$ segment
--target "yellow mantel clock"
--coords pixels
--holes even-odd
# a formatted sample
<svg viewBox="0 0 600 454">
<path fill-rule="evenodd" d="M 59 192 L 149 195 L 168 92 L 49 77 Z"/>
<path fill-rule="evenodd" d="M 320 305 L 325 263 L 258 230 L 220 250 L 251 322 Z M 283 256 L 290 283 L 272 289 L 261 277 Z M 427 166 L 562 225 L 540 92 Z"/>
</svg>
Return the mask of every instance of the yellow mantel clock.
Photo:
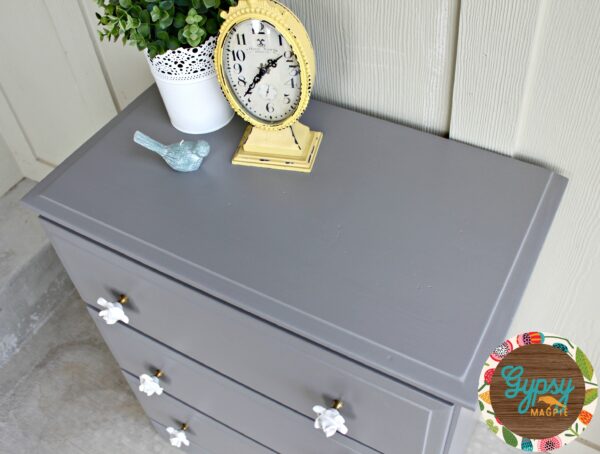
<svg viewBox="0 0 600 454">
<path fill-rule="evenodd" d="M 220 84 L 227 99 L 237 114 L 250 123 L 232 160 L 233 164 L 306 172 L 312 171 L 323 133 L 312 131 L 298 121 L 308 104 L 315 75 L 315 57 L 308 33 L 300 21 L 288 8 L 273 0 L 239 0 L 238 4 L 222 15 L 225 20 L 221 27 L 215 54 L 215 65 Z"/>
</svg>

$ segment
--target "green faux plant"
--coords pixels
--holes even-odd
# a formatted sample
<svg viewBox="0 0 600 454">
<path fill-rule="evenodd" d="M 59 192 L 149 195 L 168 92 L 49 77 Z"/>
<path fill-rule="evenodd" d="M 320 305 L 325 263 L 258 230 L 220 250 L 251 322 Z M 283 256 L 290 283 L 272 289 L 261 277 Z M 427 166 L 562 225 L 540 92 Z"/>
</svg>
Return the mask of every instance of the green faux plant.
<svg viewBox="0 0 600 454">
<path fill-rule="evenodd" d="M 128 43 L 136 46 L 140 50 L 147 49 L 150 59 L 167 51 L 181 47 L 196 47 L 203 43 L 208 37 L 216 36 L 223 20 L 220 16 L 220 12 L 236 4 L 236 0 L 95 0 L 102 11 L 96 14 L 99 27 L 98 31 L 100 40 L 106 39 L 116 41 L 121 38 L 123 44 Z"/>
</svg>

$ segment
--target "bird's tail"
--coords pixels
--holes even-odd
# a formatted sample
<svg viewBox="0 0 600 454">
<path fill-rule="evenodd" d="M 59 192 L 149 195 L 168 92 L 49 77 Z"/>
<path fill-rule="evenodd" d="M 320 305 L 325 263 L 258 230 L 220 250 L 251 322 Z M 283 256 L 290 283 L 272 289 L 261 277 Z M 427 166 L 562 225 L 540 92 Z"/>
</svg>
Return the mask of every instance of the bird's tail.
<svg viewBox="0 0 600 454">
<path fill-rule="evenodd" d="M 166 153 L 165 146 L 159 142 L 151 138 L 140 131 L 136 131 L 134 134 L 134 142 L 135 142 L 144 147 L 159 154 L 159 155 L 164 157 Z"/>
</svg>

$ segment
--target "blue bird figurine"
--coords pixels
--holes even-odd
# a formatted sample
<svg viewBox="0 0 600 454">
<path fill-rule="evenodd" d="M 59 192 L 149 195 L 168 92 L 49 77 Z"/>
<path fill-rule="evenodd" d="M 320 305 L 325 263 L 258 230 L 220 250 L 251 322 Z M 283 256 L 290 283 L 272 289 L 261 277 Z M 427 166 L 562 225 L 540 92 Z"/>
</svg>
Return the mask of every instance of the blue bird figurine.
<svg viewBox="0 0 600 454">
<path fill-rule="evenodd" d="M 195 142 L 182 140 L 181 142 L 169 145 L 165 145 L 153 139 L 137 130 L 134 135 L 134 142 L 160 155 L 169 166 L 173 169 L 180 172 L 191 172 L 199 169 L 205 157 L 209 154 L 210 146 L 206 141 L 202 140 Z"/>
</svg>

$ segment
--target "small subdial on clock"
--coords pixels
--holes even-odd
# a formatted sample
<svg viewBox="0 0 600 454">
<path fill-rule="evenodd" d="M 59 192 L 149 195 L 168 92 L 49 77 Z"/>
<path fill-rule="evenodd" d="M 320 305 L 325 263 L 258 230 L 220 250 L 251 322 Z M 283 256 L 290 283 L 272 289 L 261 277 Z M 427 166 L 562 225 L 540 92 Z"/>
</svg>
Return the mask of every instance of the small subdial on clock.
<svg viewBox="0 0 600 454">
<path fill-rule="evenodd" d="M 224 44 L 223 62 L 229 87 L 247 113 L 260 121 L 268 123 L 280 123 L 293 114 L 298 108 L 301 92 L 300 65 L 291 47 L 282 35 L 268 22 L 257 20 L 247 20 L 238 24 L 229 31 Z"/>
<path fill-rule="evenodd" d="M 271 85 L 266 83 L 258 86 L 258 92 L 259 94 L 263 99 L 268 101 L 272 101 L 277 98 L 277 89 Z"/>
</svg>

